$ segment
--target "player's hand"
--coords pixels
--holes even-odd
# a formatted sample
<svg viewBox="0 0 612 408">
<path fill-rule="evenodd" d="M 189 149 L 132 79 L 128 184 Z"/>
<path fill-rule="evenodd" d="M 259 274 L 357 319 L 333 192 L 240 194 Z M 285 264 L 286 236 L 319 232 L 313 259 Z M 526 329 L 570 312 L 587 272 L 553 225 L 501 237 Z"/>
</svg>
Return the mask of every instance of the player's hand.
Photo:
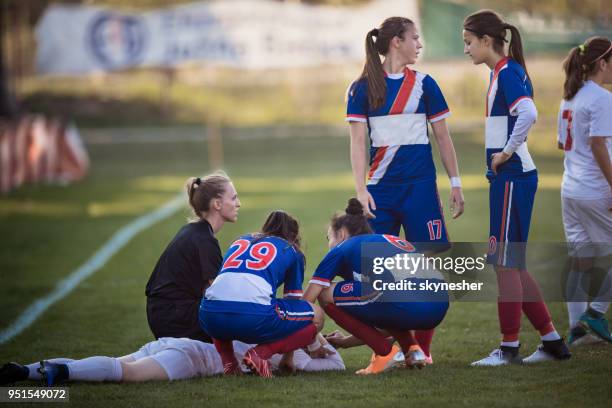
<svg viewBox="0 0 612 408">
<path fill-rule="evenodd" d="M 317 358 L 325 358 L 336 353 L 332 350 L 330 350 L 323 346 L 322 346 L 317 349 L 311 352 L 309 352 L 310 357 L 314 359 Z"/>
<path fill-rule="evenodd" d="M 366 189 L 365 191 L 357 193 L 357 198 L 363 206 L 364 210 L 364 215 L 368 218 L 376 218 L 372 211 L 376 209 L 376 205 L 374 200 L 370 193 Z"/>
<path fill-rule="evenodd" d="M 464 213 L 464 196 L 461 187 L 452 187 L 450 195 L 450 207 L 453 219 L 456 219 Z"/>
<path fill-rule="evenodd" d="M 345 340 L 350 336 L 345 336 L 343 333 L 338 330 L 336 330 L 332 332 L 325 335 L 324 336 L 324 337 L 328 342 L 330 344 L 336 348 L 340 348 L 344 347 L 344 344 Z"/>
<path fill-rule="evenodd" d="M 491 162 L 491 169 L 495 175 L 496 174 L 497 174 L 498 167 L 502 164 L 506 162 L 510 157 L 511 156 L 507 154 L 502 151 L 502 152 L 492 154 L 491 157 L 492 161 Z"/>
<path fill-rule="evenodd" d="M 293 359 L 293 352 L 284 354 L 283 355 L 279 363 L 278 370 L 280 375 L 291 375 L 295 374 L 296 370 L 296 368 Z"/>
</svg>

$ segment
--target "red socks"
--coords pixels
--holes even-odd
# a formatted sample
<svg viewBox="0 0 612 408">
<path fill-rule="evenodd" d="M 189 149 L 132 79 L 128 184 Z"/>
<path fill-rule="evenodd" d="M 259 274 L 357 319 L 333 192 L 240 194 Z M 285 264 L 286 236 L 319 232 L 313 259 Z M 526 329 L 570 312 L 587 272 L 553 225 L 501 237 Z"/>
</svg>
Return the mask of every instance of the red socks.
<svg viewBox="0 0 612 408">
<path fill-rule="evenodd" d="M 406 353 L 409 351 L 411 346 L 419 344 L 418 343 L 414 335 L 414 330 L 406 330 L 402 331 L 396 330 L 388 330 L 393 337 L 397 340 L 401 347 L 403 352 Z"/>
<path fill-rule="evenodd" d="M 339 307 L 332 303 L 329 303 L 324 309 L 328 316 L 329 316 L 340 326 L 347 331 L 367 344 L 377 355 L 386 356 L 391 352 L 392 346 L 380 332 L 374 328 L 367 325 L 361 322 L 349 314 L 341 310 Z"/>
<path fill-rule="evenodd" d="M 552 332 L 554 328 L 549 311 L 543 300 L 538 284 L 530 274 L 525 270 L 504 268 L 497 271 L 498 284 L 499 290 L 498 311 L 500 326 L 503 337 L 503 341 L 517 341 L 520 328 L 521 313 L 524 312 L 533 326 L 543 335 Z"/>
<path fill-rule="evenodd" d="M 515 269 L 504 268 L 497 270 L 497 276 L 499 293 L 498 298 L 498 314 L 501 332 L 503 336 L 503 341 L 508 342 L 517 341 L 520 330 L 522 308 L 523 290 L 519 271 Z"/>
<path fill-rule="evenodd" d="M 541 335 L 545 335 L 555 330 L 553 325 L 551 316 L 547 307 L 543 300 L 538 284 L 528 271 L 522 270 L 520 274 L 524 295 L 524 301 L 521 308 L 531 323 Z"/>
<path fill-rule="evenodd" d="M 213 339 L 213 343 L 215 347 L 221 358 L 223 366 L 226 367 L 227 364 L 232 364 L 232 366 L 238 367 L 239 364 L 235 356 L 232 341 L 230 340 L 223 340 Z"/>
<path fill-rule="evenodd" d="M 270 343 L 260 344 L 254 348 L 255 352 L 263 359 L 267 360 L 275 354 L 281 354 L 290 352 L 300 348 L 305 347 L 312 343 L 317 333 L 317 328 L 312 322 L 309 325 L 282 339 Z"/>
<path fill-rule="evenodd" d="M 421 348 L 427 357 L 431 357 L 430 349 L 435 329 L 430 329 L 428 330 L 415 330 L 415 336 L 418 343 Z"/>
</svg>

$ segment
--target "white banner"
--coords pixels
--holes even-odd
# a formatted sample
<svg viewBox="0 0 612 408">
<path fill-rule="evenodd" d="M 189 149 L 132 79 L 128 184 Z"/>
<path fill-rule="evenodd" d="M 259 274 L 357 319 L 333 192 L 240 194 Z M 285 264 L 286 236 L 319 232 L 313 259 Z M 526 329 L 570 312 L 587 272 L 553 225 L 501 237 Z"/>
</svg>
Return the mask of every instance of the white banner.
<svg viewBox="0 0 612 408">
<path fill-rule="evenodd" d="M 103 8 L 82 6 L 52 5 L 46 10 L 37 27 L 37 72 L 44 74 L 80 74 L 147 66 L 171 66 L 190 61 L 200 61 L 209 64 L 258 69 L 337 64 L 364 59 L 364 44 L 366 32 L 380 24 L 385 18 L 395 15 L 408 17 L 418 23 L 416 0 L 377 0 L 360 7 L 311 6 L 298 3 L 275 2 L 268 0 L 228 0 L 189 4 L 138 14 L 126 14 Z"/>
</svg>

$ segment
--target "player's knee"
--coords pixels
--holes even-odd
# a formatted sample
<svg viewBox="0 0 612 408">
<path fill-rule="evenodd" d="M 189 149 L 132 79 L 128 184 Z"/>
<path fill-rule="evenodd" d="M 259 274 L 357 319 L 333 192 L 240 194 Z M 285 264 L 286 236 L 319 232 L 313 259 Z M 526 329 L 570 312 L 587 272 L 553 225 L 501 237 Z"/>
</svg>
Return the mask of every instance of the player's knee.
<svg viewBox="0 0 612 408">
<path fill-rule="evenodd" d="M 315 304 L 310 304 L 313 308 L 314 312 L 313 324 L 317 327 L 317 331 L 321 331 L 323 329 L 324 325 L 324 317 L 325 313 L 321 307 Z"/>
<path fill-rule="evenodd" d="M 122 377 L 121 381 L 124 382 L 135 382 L 140 381 L 139 377 L 138 376 L 138 371 L 139 370 L 135 369 L 133 362 L 121 361 L 120 364 L 121 364 L 122 372 Z"/>
</svg>

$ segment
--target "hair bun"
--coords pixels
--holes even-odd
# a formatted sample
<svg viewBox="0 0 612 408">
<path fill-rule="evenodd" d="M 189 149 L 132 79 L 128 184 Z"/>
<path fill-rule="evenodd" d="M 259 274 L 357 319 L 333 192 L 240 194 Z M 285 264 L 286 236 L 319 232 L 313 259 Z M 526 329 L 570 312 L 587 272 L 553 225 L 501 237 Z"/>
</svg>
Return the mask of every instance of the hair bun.
<svg viewBox="0 0 612 408">
<path fill-rule="evenodd" d="M 370 31 L 370 35 L 374 37 L 378 37 L 379 35 L 379 29 L 377 28 L 375 28 Z"/>
<path fill-rule="evenodd" d="M 354 215 L 363 216 L 364 214 L 364 209 L 360 201 L 355 198 L 350 198 L 348 202 L 348 205 L 345 211 L 347 215 Z"/>
</svg>

